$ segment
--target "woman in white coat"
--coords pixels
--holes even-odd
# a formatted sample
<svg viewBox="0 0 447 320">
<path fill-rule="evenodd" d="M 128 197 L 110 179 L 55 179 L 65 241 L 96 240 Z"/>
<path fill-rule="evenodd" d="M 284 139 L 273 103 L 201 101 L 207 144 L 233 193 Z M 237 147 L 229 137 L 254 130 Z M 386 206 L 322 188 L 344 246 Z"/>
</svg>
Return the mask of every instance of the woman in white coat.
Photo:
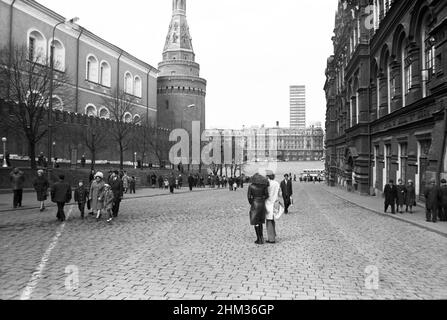
<svg viewBox="0 0 447 320">
<path fill-rule="evenodd" d="M 269 180 L 269 184 L 270 184 L 268 189 L 269 197 L 266 201 L 266 207 L 267 211 L 266 220 L 268 239 L 267 243 L 273 244 L 276 243 L 276 225 L 274 215 L 274 207 L 275 203 L 279 200 L 280 194 L 280 184 L 275 180 L 275 176 L 273 172 L 269 171 L 267 173 L 267 177 Z"/>
</svg>

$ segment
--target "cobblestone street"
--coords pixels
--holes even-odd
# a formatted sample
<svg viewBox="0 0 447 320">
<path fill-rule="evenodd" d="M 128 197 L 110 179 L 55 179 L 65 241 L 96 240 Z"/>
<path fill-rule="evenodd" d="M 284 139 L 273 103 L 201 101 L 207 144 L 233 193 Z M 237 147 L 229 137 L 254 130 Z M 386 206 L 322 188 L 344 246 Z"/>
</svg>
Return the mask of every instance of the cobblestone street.
<svg viewBox="0 0 447 320">
<path fill-rule="evenodd" d="M 277 245 L 256 246 L 254 229 L 249 225 L 246 189 L 235 192 L 220 190 L 140 198 L 123 201 L 119 218 L 110 224 L 90 218 L 81 221 L 76 207 L 69 207 L 70 215 L 68 221 L 62 225 L 56 221 L 54 207 L 43 213 L 30 210 L 4 212 L 0 214 L 0 299 L 186 299 L 255 299 L 447 299 L 447 238 L 423 228 L 379 215 L 342 200 L 330 193 L 321 185 L 295 184 L 295 204 L 290 215 L 285 215 L 277 223 L 278 241 Z M 365 283 L 372 266 L 379 271 L 379 290 L 368 289 Z"/>
</svg>

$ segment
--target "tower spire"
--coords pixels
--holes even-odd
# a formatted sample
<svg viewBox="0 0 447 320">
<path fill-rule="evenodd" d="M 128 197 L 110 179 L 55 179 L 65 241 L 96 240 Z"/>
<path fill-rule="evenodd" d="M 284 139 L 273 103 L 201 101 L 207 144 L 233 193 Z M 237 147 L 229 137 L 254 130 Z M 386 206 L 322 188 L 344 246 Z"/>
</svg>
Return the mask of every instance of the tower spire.
<svg viewBox="0 0 447 320">
<path fill-rule="evenodd" d="M 173 0 L 173 15 L 181 14 L 184 15 L 186 14 L 186 0 Z"/>
</svg>

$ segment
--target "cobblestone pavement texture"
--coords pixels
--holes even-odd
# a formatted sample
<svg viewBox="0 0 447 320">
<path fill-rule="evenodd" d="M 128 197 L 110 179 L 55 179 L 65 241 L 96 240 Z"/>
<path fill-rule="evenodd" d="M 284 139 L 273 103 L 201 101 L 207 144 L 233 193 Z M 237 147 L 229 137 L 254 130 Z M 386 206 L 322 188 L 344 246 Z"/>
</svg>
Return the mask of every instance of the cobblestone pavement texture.
<svg viewBox="0 0 447 320">
<path fill-rule="evenodd" d="M 302 299 L 447 299 L 447 238 L 423 228 L 379 215 L 336 197 L 320 185 L 295 184 L 295 204 L 290 213 L 277 222 L 278 244 L 254 245 L 255 231 L 249 224 L 246 189 L 235 192 L 221 190 L 132 199 L 124 202 L 118 219 L 109 224 L 104 219 L 98 222 L 91 218 L 82 221 L 74 207 L 64 227 L 55 220 L 55 208 L 43 213 L 30 210 L 0 213 L 0 299 L 19 299 L 40 265 L 40 270 L 29 293 L 31 299 L 123 299 L 244 300 L 277 299 L 281 300 Z M 369 265 L 378 268 L 380 281 L 378 290 L 368 289 L 366 285 Z M 79 283 L 73 281 L 73 269 L 78 271 Z"/>
</svg>

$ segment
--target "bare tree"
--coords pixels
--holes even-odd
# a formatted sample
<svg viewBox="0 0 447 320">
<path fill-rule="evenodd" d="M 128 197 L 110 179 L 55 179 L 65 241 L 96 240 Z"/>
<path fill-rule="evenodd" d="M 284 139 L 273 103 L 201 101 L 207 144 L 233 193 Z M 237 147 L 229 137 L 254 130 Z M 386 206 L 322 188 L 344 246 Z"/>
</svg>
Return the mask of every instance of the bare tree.
<svg viewBox="0 0 447 320">
<path fill-rule="evenodd" d="M 45 57 L 37 56 L 30 60 L 29 52 L 26 46 L 16 47 L 11 52 L 7 48 L 0 50 L 0 98 L 10 103 L 13 107 L 9 108 L 8 112 L 9 116 L 3 119 L 2 123 L 10 128 L 15 129 L 18 133 L 26 138 L 28 145 L 28 153 L 31 163 L 31 168 L 36 169 L 36 144 L 47 134 L 48 128 L 48 108 L 50 97 L 50 85 L 53 79 L 53 91 L 57 93 L 60 97 L 67 102 L 69 96 L 67 88 L 64 84 L 68 82 L 68 78 L 64 72 L 59 72 L 52 80 L 52 74 L 49 61 Z"/>
<path fill-rule="evenodd" d="M 110 129 L 110 134 L 112 141 L 118 143 L 120 154 L 120 169 L 124 169 L 124 153 L 131 146 L 132 138 L 132 134 L 134 127 L 135 121 L 132 115 L 134 110 L 135 100 L 132 96 L 122 91 L 115 90 L 114 96 L 104 99 L 104 105 L 108 108 L 112 122 Z"/>
<path fill-rule="evenodd" d="M 150 145 L 150 150 L 153 154 L 158 160 L 160 167 L 162 167 L 163 163 L 168 157 L 170 146 L 168 137 L 169 133 L 163 131 L 163 129 L 154 126 L 149 128 L 151 133 L 150 138 L 148 141 L 149 147 Z"/>
<path fill-rule="evenodd" d="M 89 150 L 91 154 L 91 170 L 94 170 L 96 159 L 97 153 L 107 149 L 107 142 L 106 140 L 107 136 L 107 132 L 96 127 L 89 126 L 83 133 L 83 140 L 86 146 Z"/>
</svg>

